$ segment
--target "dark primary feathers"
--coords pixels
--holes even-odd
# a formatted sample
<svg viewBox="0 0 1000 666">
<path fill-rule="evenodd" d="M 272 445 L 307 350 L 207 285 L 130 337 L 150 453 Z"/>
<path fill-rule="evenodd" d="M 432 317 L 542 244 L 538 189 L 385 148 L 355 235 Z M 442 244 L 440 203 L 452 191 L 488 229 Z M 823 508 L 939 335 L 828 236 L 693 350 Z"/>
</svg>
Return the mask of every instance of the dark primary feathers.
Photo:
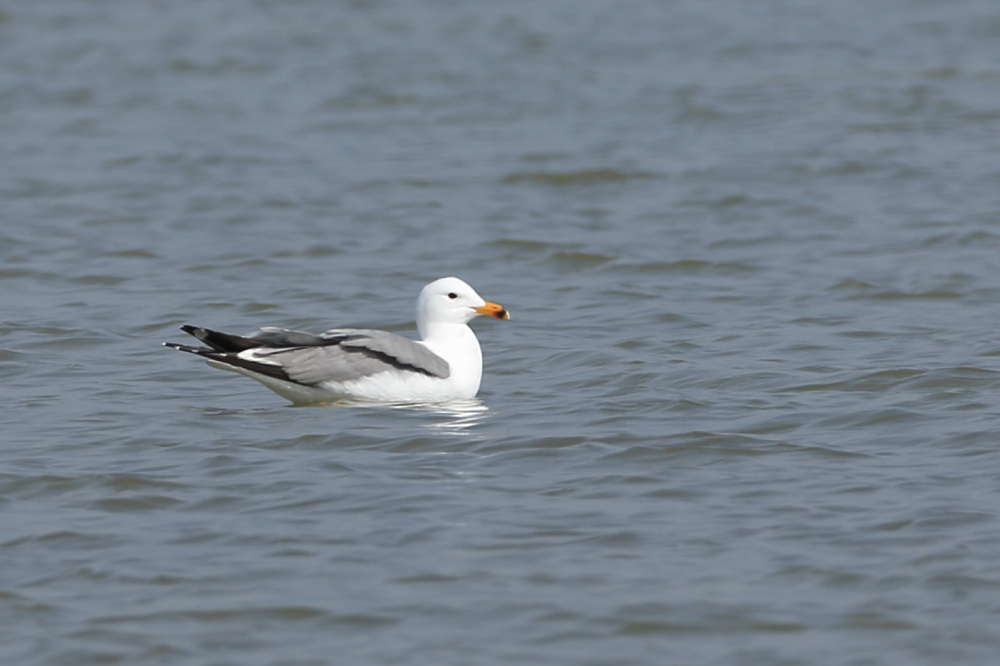
<svg viewBox="0 0 1000 666">
<path fill-rule="evenodd" d="M 304 385 L 313 386 L 329 381 L 346 382 L 393 369 L 409 370 L 433 377 L 446 378 L 451 374 L 448 363 L 422 345 L 389 332 L 365 329 L 333 329 L 320 335 L 299 331 L 269 327 L 249 336 L 238 336 L 193 326 L 185 325 L 180 328 L 209 346 L 197 347 L 174 343 L 164 343 L 172 348 L 199 355 L 214 361 L 260 373 L 271 377 Z M 253 349 L 253 358 L 240 358 L 239 353 Z"/>
</svg>

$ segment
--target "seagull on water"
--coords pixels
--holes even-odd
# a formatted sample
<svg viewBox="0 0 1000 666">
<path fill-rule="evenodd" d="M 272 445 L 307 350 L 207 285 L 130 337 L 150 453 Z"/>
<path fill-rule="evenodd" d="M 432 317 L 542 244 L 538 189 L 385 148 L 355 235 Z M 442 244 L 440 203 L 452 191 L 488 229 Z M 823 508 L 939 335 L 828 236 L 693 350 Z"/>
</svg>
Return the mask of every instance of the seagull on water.
<svg viewBox="0 0 1000 666">
<path fill-rule="evenodd" d="M 416 323 L 421 339 L 416 341 L 385 331 L 368 329 L 334 329 L 318 334 L 266 326 L 250 336 L 239 336 L 188 325 L 180 327 L 207 346 L 194 346 L 168 342 L 165 346 L 204 357 L 211 366 L 251 377 L 295 404 L 338 402 L 415 403 L 435 403 L 473 398 L 478 393 L 482 374 L 482 354 L 479 342 L 468 323 L 477 316 L 484 315 L 506 320 L 510 318 L 507 310 L 498 304 L 486 301 L 469 285 L 456 277 L 445 277 L 428 284 L 420 293 L 416 305 Z"/>
</svg>

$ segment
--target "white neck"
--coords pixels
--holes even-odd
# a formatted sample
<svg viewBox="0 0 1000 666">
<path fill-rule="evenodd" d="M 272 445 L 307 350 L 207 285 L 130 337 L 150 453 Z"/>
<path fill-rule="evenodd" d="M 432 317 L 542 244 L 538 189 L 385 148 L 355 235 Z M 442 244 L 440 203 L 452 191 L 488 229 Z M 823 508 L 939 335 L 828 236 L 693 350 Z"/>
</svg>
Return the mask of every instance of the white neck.
<svg viewBox="0 0 1000 666">
<path fill-rule="evenodd" d="M 421 343 L 433 352 L 448 362 L 452 373 L 449 380 L 470 390 L 473 396 L 478 390 L 482 375 L 482 354 L 479 342 L 473 331 L 467 324 L 449 323 L 424 324 L 419 327 L 422 338 Z"/>
</svg>

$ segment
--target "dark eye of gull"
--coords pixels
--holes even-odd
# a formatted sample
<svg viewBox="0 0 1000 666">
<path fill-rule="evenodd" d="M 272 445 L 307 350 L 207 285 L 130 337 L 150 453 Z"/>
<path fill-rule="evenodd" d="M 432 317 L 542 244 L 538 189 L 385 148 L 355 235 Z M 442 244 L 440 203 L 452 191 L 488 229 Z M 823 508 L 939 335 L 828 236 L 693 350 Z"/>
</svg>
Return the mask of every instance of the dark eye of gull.
<svg viewBox="0 0 1000 666">
<path fill-rule="evenodd" d="M 458 297 L 456 293 L 452 292 L 448 294 L 448 298 L 451 299 L 455 299 Z"/>
</svg>

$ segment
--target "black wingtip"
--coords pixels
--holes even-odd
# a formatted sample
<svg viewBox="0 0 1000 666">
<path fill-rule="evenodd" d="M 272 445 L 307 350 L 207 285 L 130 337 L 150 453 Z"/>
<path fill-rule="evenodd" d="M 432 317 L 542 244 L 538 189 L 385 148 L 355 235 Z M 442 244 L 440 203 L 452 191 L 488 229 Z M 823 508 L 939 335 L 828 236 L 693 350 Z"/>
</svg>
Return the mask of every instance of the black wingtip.
<svg viewBox="0 0 1000 666">
<path fill-rule="evenodd" d="M 179 327 L 180 329 L 186 333 L 200 340 L 203 340 L 213 332 L 201 327 L 186 324 Z"/>
<path fill-rule="evenodd" d="M 203 352 L 207 352 L 211 351 L 208 347 L 196 347 L 179 343 L 165 342 L 162 345 L 176 350 L 200 355 Z"/>
<path fill-rule="evenodd" d="M 261 341 L 229 334 L 201 327 L 186 324 L 181 326 L 181 330 L 202 342 L 215 351 L 225 353 L 238 353 L 245 350 L 261 346 Z"/>
<path fill-rule="evenodd" d="M 191 353 L 198 353 L 202 351 L 210 351 L 209 348 L 196 347 L 182 343 L 164 342 L 161 345 L 174 349 Z M 201 339 L 195 332 L 202 330 L 197 327 L 185 324 L 179 327 L 181 330 L 201 340 Z"/>
</svg>

